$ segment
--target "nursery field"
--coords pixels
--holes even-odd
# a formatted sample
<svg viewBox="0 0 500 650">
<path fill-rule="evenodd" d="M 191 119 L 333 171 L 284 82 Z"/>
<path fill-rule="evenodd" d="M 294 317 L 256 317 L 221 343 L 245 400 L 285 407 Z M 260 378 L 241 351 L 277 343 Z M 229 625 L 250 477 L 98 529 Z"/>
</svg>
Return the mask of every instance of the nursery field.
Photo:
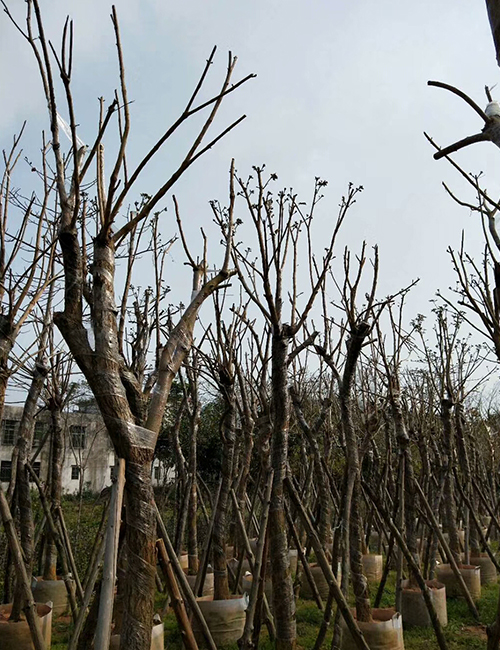
<svg viewBox="0 0 500 650">
<path fill-rule="evenodd" d="M 481 619 L 481 625 L 477 624 L 470 614 L 464 599 L 448 599 L 448 625 L 444 630 L 445 637 L 449 650 L 468 649 L 484 649 L 486 645 L 486 625 L 495 619 L 499 593 L 499 585 L 484 585 L 481 591 L 481 597 L 476 603 Z M 86 557 L 98 528 L 103 506 L 101 502 L 93 498 L 87 498 L 80 500 L 71 498 L 64 501 L 63 507 L 74 543 L 76 560 L 80 570 L 85 571 Z M 308 650 L 314 648 L 318 632 L 324 616 L 314 602 L 298 598 L 296 615 L 298 639 L 298 650 Z M 405 650 L 433 650 L 439 648 L 432 629 L 413 629 L 404 631 Z M 164 618 L 165 630 L 165 648 L 172 650 L 181 650 L 182 643 L 176 620 L 172 611 L 168 609 Z M 66 650 L 72 627 L 70 617 L 64 617 L 54 622 L 52 650 Z M 380 606 L 389 608 L 395 604 L 395 573 L 391 571 Z M 273 646 L 264 627 L 261 636 L 260 649 L 271 650 Z M 166 598 L 165 594 L 157 593 L 156 602 L 158 612 L 163 610 Z M 333 624 L 327 634 L 322 648 L 331 648 Z M 377 584 L 371 584 L 372 602 L 375 596 Z M 237 645 L 227 647 L 235 650 Z"/>
<path fill-rule="evenodd" d="M 300 650 L 500 649 L 499 562 L 500 518 L 500 207 L 493 152 L 500 148 L 500 104 L 492 71 L 470 56 L 490 46 L 490 64 L 500 65 L 500 0 L 487 0 L 475 18 L 446 0 L 430 13 L 418 3 L 352 3 L 328 2 L 254 3 L 169 3 L 122 0 L 105 17 L 102 3 L 0 0 L 7 92 L 0 169 L 0 650 L 171 650 L 209 648 Z M 460 45 L 451 57 L 464 74 L 457 75 L 443 57 L 451 53 L 449 37 Z M 468 34 L 456 32 L 459 14 Z M 473 112 L 484 124 L 472 131 Z"/>
</svg>

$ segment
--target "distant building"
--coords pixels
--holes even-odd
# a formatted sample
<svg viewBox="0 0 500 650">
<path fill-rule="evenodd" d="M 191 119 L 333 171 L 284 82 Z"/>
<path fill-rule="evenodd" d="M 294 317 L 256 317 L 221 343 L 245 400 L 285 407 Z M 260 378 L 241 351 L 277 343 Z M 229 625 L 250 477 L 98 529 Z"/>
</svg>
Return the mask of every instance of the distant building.
<svg viewBox="0 0 500 650">
<path fill-rule="evenodd" d="M 100 414 L 93 408 L 63 413 L 65 445 L 62 473 L 62 486 L 65 493 L 75 494 L 81 491 L 99 492 L 111 483 L 111 476 L 115 461 L 114 449 Z M 23 408 L 15 406 L 5 406 L 0 429 L 0 483 L 9 484 L 12 470 L 12 452 L 17 440 L 18 430 Z M 51 450 L 50 429 L 51 425 L 50 414 L 44 410 L 36 419 L 33 446 L 33 455 L 43 441 L 43 447 L 32 466 L 44 483 L 47 479 Z M 154 460 L 152 471 L 153 486 L 161 485 L 165 479 L 165 473 L 170 478 L 173 471 L 165 468 L 158 459 Z"/>
</svg>

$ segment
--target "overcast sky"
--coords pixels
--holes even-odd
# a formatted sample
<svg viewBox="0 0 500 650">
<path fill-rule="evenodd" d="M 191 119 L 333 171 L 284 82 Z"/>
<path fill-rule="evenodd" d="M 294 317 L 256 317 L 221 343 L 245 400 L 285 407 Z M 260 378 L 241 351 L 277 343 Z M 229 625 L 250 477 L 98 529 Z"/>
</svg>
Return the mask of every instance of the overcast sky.
<svg viewBox="0 0 500 650">
<path fill-rule="evenodd" d="M 463 227 L 472 251 L 480 251 L 481 231 L 475 216 L 455 205 L 440 186 L 444 179 L 459 196 L 472 200 L 471 192 L 446 161 L 435 162 L 422 131 L 426 130 L 443 146 L 481 129 L 481 121 L 465 103 L 448 92 L 425 85 L 430 78 L 456 85 L 485 107 L 484 85 L 496 85 L 499 76 L 484 2 L 468 0 L 428 0 L 408 4 L 397 0 L 356 0 L 349 2 L 318 0 L 191 1 L 117 0 L 127 73 L 132 122 L 129 162 L 137 161 L 185 104 L 213 45 L 219 48 L 211 76 L 215 88 L 225 72 L 228 49 L 238 56 L 235 80 L 253 71 L 258 76 L 226 100 L 213 134 L 245 112 L 247 119 L 193 167 L 175 189 L 193 246 L 200 241 L 197 232 L 202 225 L 216 242 L 208 200 L 226 200 L 229 163 L 234 156 L 239 173 L 246 177 L 253 165 L 264 164 L 279 176 L 279 183 L 309 197 L 315 175 L 330 181 L 318 215 L 319 233 L 326 235 L 349 180 L 366 188 L 345 224 L 342 241 L 357 249 L 363 239 L 380 246 L 381 294 L 386 294 L 421 278 L 408 301 L 409 316 L 428 311 L 435 291 L 454 283 L 446 247 L 458 245 Z M 41 0 L 47 32 L 56 43 L 68 11 L 75 21 L 74 93 L 80 137 L 88 143 L 94 139 L 99 95 L 111 101 L 117 82 L 117 69 L 109 7 L 100 0 Z M 0 17 L 0 94 L 3 100 L 0 115 L 0 143 L 5 148 L 25 118 L 29 121 L 23 148 L 35 156 L 41 128 L 47 128 L 46 108 L 31 51 L 4 15 Z M 500 192 L 500 151 L 487 142 L 455 155 L 467 171 L 483 171 L 492 196 Z M 139 191 L 152 192 L 164 179 L 190 137 L 188 128 L 142 177 Z M 165 235 L 176 232 L 171 208 L 165 217 Z M 181 271 L 183 259 L 180 248 L 172 252 L 172 263 Z M 11 0 L 12 8 L 24 11 L 25 2 Z M 180 277 L 173 265 L 172 278 Z"/>
</svg>

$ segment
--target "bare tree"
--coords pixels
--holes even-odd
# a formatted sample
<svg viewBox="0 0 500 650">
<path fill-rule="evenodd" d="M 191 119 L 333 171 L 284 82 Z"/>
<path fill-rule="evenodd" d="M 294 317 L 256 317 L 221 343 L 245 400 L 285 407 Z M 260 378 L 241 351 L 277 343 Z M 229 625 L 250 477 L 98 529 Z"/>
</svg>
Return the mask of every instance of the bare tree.
<svg viewBox="0 0 500 650">
<path fill-rule="evenodd" d="M 64 269 L 64 308 L 54 315 L 54 320 L 93 392 L 118 456 L 126 460 L 126 538 L 128 561 L 125 608 L 122 632 L 122 647 L 146 650 L 150 644 L 154 594 L 156 522 L 151 477 L 151 463 L 172 381 L 190 348 L 197 315 L 205 299 L 230 277 L 232 222 L 229 216 L 226 232 L 226 253 L 220 271 L 210 278 L 195 268 L 198 290 L 159 353 L 155 388 L 149 395 L 148 408 L 143 408 L 143 388 L 127 367 L 120 349 L 115 292 L 116 252 L 138 225 L 149 217 L 182 174 L 197 160 L 245 117 L 239 118 L 210 139 L 206 136 L 224 98 L 252 76 L 232 83 L 236 58 L 229 54 L 227 71 L 218 93 L 204 102 L 198 98 L 215 55 L 214 49 L 184 110 L 132 171 L 126 164 L 126 152 L 130 128 L 129 100 L 116 9 L 112 9 L 112 21 L 116 39 L 120 74 L 120 91 L 106 112 L 102 109 L 96 137 L 88 152 L 77 136 L 77 119 L 72 93 L 73 43 L 73 23 L 68 19 L 64 25 L 60 53 L 47 39 L 38 0 L 28 2 L 25 27 L 15 20 L 5 2 L 3 7 L 31 48 L 37 62 L 48 106 L 52 149 L 55 163 L 55 183 L 59 200 L 58 235 Z M 153 157 L 187 119 L 204 110 L 208 113 L 192 143 L 170 177 L 142 205 L 123 220 L 121 216 L 139 177 Z M 61 78 L 64 94 L 61 100 L 68 112 L 72 147 L 69 157 L 65 158 L 61 144 L 58 111 L 59 99 L 56 93 L 54 77 L 55 70 Z M 104 178 L 103 137 L 118 114 L 119 145 L 108 182 Z M 81 188 L 89 179 L 91 164 L 96 163 L 96 199 L 90 203 Z M 95 215 L 96 230 L 91 249 L 86 246 L 85 225 Z M 85 304 L 89 309 L 94 342 L 89 341 Z"/>
<path fill-rule="evenodd" d="M 292 192 L 280 192 L 274 198 L 270 185 L 276 176 L 265 177 L 264 169 L 255 167 L 255 181 L 238 179 L 239 189 L 257 239 L 257 257 L 253 261 L 241 243 L 235 246 L 233 257 L 240 279 L 249 298 L 271 330 L 271 400 L 270 405 L 271 467 L 274 472 L 269 520 L 269 531 L 273 597 L 273 607 L 276 623 L 276 646 L 283 650 L 295 648 L 296 639 L 295 606 L 289 563 L 283 484 L 286 473 L 288 450 L 288 435 L 290 423 L 290 397 L 288 387 L 288 367 L 292 353 L 290 346 L 297 334 L 304 326 L 324 282 L 332 259 L 337 234 L 358 190 L 351 188 L 343 200 L 330 240 L 320 261 L 315 258 L 312 251 L 312 220 L 326 182 L 316 178 L 312 201 L 306 209 Z M 298 277 L 298 263 L 301 233 L 305 239 L 308 290 L 303 305 L 299 305 L 301 293 Z M 214 210 L 219 223 L 223 224 L 223 210 L 215 203 Z M 288 319 L 285 315 L 285 301 L 288 294 L 290 304 Z M 315 340 L 313 334 L 303 347 Z"/>
</svg>

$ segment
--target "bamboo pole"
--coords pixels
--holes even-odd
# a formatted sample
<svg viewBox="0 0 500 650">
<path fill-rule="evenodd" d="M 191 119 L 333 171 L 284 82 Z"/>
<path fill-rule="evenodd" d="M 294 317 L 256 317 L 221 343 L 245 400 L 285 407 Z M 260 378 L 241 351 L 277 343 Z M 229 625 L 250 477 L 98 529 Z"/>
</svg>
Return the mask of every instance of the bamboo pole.
<svg viewBox="0 0 500 650">
<path fill-rule="evenodd" d="M 447 650 L 446 641 L 443 634 L 443 630 L 432 601 L 428 587 L 418 565 L 415 561 L 401 534 L 389 515 L 382 506 L 377 498 L 365 483 L 364 488 L 368 494 L 374 505 L 381 514 L 395 539 L 410 568 L 414 574 L 423 596 L 434 630 L 439 647 L 443 650 Z"/>
<path fill-rule="evenodd" d="M 234 489 L 231 488 L 230 492 L 237 521 L 244 544 L 244 548 L 239 562 L 238 563 L 233 589 L 234 594 L 238 593 L 238 591 L 240 584 L 244 557 L 247 556 L 252 574 L 253 576 L 253 568 L 255 560 L 243 519 Z"/>
<path fill-rule="evenodd" d="M 38 617 L 25 565 L 23 560 L 21 547 L 17 535 L 11 512 L 2 487 L 0 483 L 0 510 L 5 530 L 12 556 L 17 578 L 18 584 L 22 591 L 22 595 L 25 602 L 24 610 L 31 634 L 35 650 L 46 650 L 46 646 L 39 623 Z"/>
<path fill-rule="evenodd" d="M 212 508 L 211 517 L 203 549 L 201 561 L 200 561 L 193 591 L 195 597 L 202 595 L 203 587 L 206 575 L 211 544 L 212 542 L 212 535 L 216 512 L 220 493 L 221 481 L 220 481 Z"/>
<path fill-rule="evenodd" d="M 480 621 L 479 614 L 461 574 L 450 549 L 440 529 L 434 513 L 423 492 L 417 480 L 414 478 L 414 484 L 420 496 L 422 502 L 436 534 L 449 562 L 464 597 L 467 603 L 469 610 L 476 621 Z"/>
<path fill-rule="evenodd" d="M 105 549 L 98 619 L 96 628 L 94 650 L 108 650 L 110 644 L 116 574 L 121 516 L 125 483 L 125 459 L 119 458 L 116 466 L 117 470 L 116 479 L 112 487 L 110 507 L 106 536 Z"/>
<path fill-rule="evenodd" d="M 435 632 L 439 647 L 443 650 L 447 650 L 447 647 L 442 628 L 432 601 L 430 595 L 429 589 L 419 568 L 405 542 L 400 532 L 394 523 L 392 519 L 381 505 L 377 498 L 365 483 L 364 488 L 370 497 L 374 505 L 378 510 L 388 526 L 408 564 L 414 574 L 423 596 Z"/>
<path fill-rule="evenodd" d="M 460 484 L 456 475 L 455 476 L 456 484 L 463 497 L 465 503 L 469 511 L 469 513 L 477 530 L 483 546 L 485 550 L 495 567 L 500 574 L 500 565 L 490 547 L 483 533 L 481 525 L 473 509 L 469 500 Z M 474 557 L 470 559 L 473 561 Z"/>
<path fill-rule="evenodd" d="M 239 642 L 239 646 L 241 650 L 249 650 L 253 645 L 252 641 L 254 629 L 254 621 L 261 577 L 261 571 L 263 560 L 263 554 L 270 506 L 272 486 L 273 470 L 270 470 L 265 489 L 263 509 L 259 526 L 260 527 L 253 570 L 253 578 L 249 602 L 246 614 L 245 626 L 242 637 Z M 251 552 L 246 531 L 243 524 L 242 529 L 244 536 L 245 543 Z M 231 493 L 234 499 L 236 511 L 241 518 L 234 490 Z M 244 523 L 241 521 L 240 526 Z"/>
<path fill-rule="evenodd" d="M 56 545 L 57 550 L 62 569 L 63 579 L 68 595 L 73 621 L 76 621 L 78 616 L 78 608 L 76 602 L 75 595 L 72 586 L 72 580 L 67 561 L 63 542 L 53 518 L 51 511 L 41 483 L 37 475 L 29 462 L 26 462 L 26 467 L 30 474 L 38 489 L 41 503 L 45 514 L 51 535 Z"/>
<path fill-rule="evenodd" d="M 320 611 L 324 611 L 324 606 L 315 581 L 312 575 L 309 564 L 301 546 L 299 535 L 287 505 L 285 503 L 285 515 L 295 544 L 297 548 L 297 552 L 305 574 L 308 581 L 315 601 Z"/>
<path fill-rule="evenodd" d="M 85 594 L 88 582 L 91 576 L 92 569 L 93 569 L 96 557 L 102 547 L 101 543 L 103 538 L 104 528 L 107 518 L 109 510 L 110 500 L 111 499 L 107 498 L 103 508 L 101 519 L 98 530 L 96 534 L 83 582 L 82 586 Z"/>
<path fill-rule="evenodd" d="M 267 597 L 264 590 L 264 582 L 263 575 L 265 575 L 265 566 L 262 560 L 261 566 L 258 570 L 255 566 L 255 557 L 252 551 L 245 525 L 234 490 L 232 490 L 233 498 L 233 502 L 238 522 L 244 541 L 245 549 L 248 559 L 250 570 L 254 578 L 259 580 L 259 585 L 256 606 L 257 610 L 259 599 L 264 609 L 264 617 L 271 641 L 274 641 L 276 637 L 276 630 L 274 620 Z M 238 570 L 234 578 L 235 590 L 238 585 L 238 578 L 243 562 L 243 556 L 238 565 Z M 260 630 L 259 626 L 255 626 L 252 636 L 258 638 L 260 634 Z M 262 524 L 263 512 L 256 529 L 260 538 L 260 533 Z M 232 572 L 231 566 L 228 567 L 229 572 Z M 263 543 L 263 555 L 264 553 L 264 541 Z M 265 500 L 262 505 L 265 507 Z M 255 611 L 253 616 L 255 619 Z"/>
<path fill-rule="evenodd" d="M 87 612 L 97 579 L 100 566 L 103 560 L 105 547 L 102 535 L 92 559 L 92 563 L 89 567 L 88 575 L 85 588 L 82 606 L 79 612 L 67 650 L 77 650 L 80 635 L 83 629 Z"/>
<path fill-rule="evenodd" d="M 185 650 L 198 650 L 198 646 L 195 638 L 189 618 L 187 614 L 182 596 L 180 591 L 172 568 L 172 564 L 168 556 L 163 539 L 158 539 L 156 543 L 159 563 L 163 573 L 173 609 L 179 626 Z"/>
<path fill-rule="evenodd" d="M 473 477 L 472 479 L 472 483 L 485 507 L 491 519 L 489 528 L 491 528 L 493 524 L 497 527 L 497 529 L 500 534 L 500 524 L 495 514 L 495 510 L 492 509 L 488 503 L 486 498 L 483 492 L 479 487 Z"/>
<path fill-rule="evenodd" d="M 291 499 L 298 511 L 313 547 L 318 561 L 322 569 L 339 609 L 352 636 L 355 644 L 361 650 L 370 650 L 370 649 L 362 633 L 358 627 L 345 598 L 338 584 L 313 526 L 303 506 L 290 478 L 286 476 L 284 482 Z"/>
<path fill-rule="evenodd" d="M 176 578 L 180 584 L 183 593 L 189 605 L 201 628 L 204 637 L 210 650 L 217 650 L 210 631 L 187 579 L 181 567 L 178 559 L 167 532 L 166 528 L 156 504 L 155 505 L 158 529 L 165 545 L 168 556 L 173 567 Z"/>
<path fill-rule="evenodd" d="M 385 564 L 382 576 L 377 592 L 374 602 L 374 608 L 378 608 L 380 604 L 385 588 L 385 587 L 390 570 L 390 565 L 393 552 L 394 544 L 394 537 L 392 534 L 390 537 L 389 544 L 385 560 Z"/>
<path fill-rule="evenodd" d="M 76 592 L 81 605 L 84 595 L 81 582 L 80 581 L 73 553 L 69 536 L 61 507 L 58 505 L 56 512 L 60 527 L 61 536 L 65 546 L 68 561 L 76 586 Z"/>
</svg>

